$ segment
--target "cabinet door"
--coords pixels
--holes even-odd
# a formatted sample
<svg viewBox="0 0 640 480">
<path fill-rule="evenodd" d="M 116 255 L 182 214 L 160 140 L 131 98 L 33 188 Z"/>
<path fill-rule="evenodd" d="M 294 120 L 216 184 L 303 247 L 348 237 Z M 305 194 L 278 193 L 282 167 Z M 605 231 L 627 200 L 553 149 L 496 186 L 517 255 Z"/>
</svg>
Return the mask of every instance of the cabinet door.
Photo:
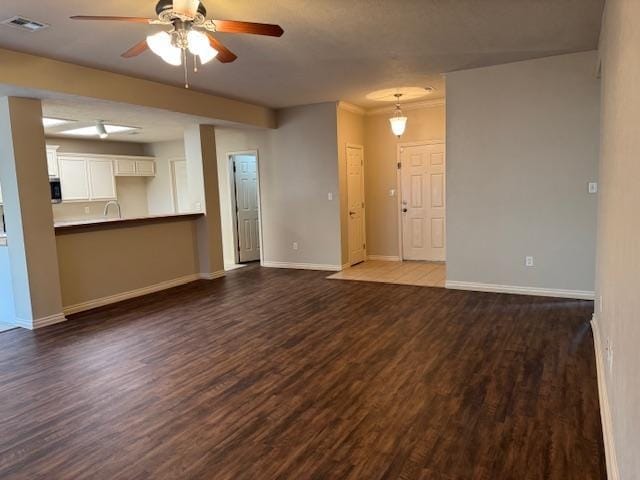
<svg viewBox="0 0 640 480">
<path fill-rule="evenodd" d="M 46 151 L 48 170 L 48 176 L 58 177 L 59 175 L 58 159 L 57 154 L 57 149 L 60 147 L 54 146 L 47 146 Z"/>
<path fill-rule="evenodd" d="M 59 175 L 61 183 L 62 197 L 63 201 L 78 201 L 89 200 L 89 187 L 87 167 L 87 163 L 85 159 L 79 158 L 68 158 L 60 157 L 58 159 Z"/>
<path fill-rule="evenodd" d="M 116 198 L 116 194 L 114 173 L 113 162 L 109 159 L 89 159 L 88 164 L 89 186 L 90 196 L 92 200 L 112 200 Z"/>
<path fill-rule="evenodd" d="M 136 171 L 137 175 L 142 176 L 155 176 L 155 162 L 152 160 L 136 160 Z"/>
<path fill-rule="evenodd" d="M 136 176 L 136 161 L 131 159 L 115 159 L 115 176 Z"/>
</svg>

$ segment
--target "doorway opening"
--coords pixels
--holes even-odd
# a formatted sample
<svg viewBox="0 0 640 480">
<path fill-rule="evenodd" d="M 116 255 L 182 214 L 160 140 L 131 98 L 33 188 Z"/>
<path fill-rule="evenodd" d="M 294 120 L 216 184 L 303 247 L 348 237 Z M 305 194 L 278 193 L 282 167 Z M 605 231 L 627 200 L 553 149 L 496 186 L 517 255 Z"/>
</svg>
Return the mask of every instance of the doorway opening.
<svg viewBox="0 0 640 480">
<path fill-rule="evenodd" d="M 246 151 L 228 153 L 228 163 L 230 194 L 230 199 L 235 265 L 242 265 L 254 262 L 262 261 L 262 233 L 260 201 L 259 162 L 257 151 Z"/>
</svg>

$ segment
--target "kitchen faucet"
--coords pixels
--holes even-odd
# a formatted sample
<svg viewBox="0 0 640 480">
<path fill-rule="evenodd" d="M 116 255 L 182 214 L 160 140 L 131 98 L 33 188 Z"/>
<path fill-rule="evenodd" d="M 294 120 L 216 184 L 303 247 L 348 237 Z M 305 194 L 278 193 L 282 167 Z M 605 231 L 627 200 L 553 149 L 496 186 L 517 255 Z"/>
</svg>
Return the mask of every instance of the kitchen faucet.
<svg viewBox="0 0 640 480">
<path fill-rule="evenodd" d="M 118 218 L 120 219 L 122 218 L 121 207 L 118 201 L 113 200 L 108 202 L 105 205 L 103 216 L 107 217 L 109 209 L 109 208 L 112 204 L 116 205 L 118 213 Z"/>
</svg>

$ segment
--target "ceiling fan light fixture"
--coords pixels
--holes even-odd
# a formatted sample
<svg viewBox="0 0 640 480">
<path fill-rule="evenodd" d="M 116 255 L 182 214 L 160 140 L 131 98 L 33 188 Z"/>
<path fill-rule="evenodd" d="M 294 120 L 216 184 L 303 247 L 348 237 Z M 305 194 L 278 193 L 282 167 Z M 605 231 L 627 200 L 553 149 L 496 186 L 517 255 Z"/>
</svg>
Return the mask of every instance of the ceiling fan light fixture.
<svg viewBox="0 0 640 480">
<path fill-rule="evenodd" d="M 202 64 L 205 64 L 213 60 L 218 55 L 218 51 L 211 46 L 209 39 L 205 33 L 192 29 L 187 33 L 188 47 L 190 53 L 199 57 Z"/>
<path fill-rule="evenodd" d="M 173 45 L 171 34 L 165 31 L 161 31 L 147 37 L 147 43 L 152 52 L 159 56 L 167 63 L 176 66 L 180 66 L 182 63 L 182 56 L 181 49 Z"/>
<path fill-rule="evenodd" d="M 107 139 L 109 135 L 107 131 L 103 122 L 101 121 L 97 121 L 96 124 L 96 130 L 100 139 Z"/>
</svg>

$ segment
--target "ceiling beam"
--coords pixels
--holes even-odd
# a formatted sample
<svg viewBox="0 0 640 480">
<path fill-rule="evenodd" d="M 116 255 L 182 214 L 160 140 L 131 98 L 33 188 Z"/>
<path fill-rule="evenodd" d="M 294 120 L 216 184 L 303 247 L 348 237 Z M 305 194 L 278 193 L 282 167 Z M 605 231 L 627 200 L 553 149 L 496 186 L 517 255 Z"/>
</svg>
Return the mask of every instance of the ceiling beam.
<svg viewBox="0 0 640 480">
<path fill-rule="evenodd" d="M 31 89 L 110 101 L 154 108 L 203 117 L 227 123 L 263 128 L 276 128 L 275 111 L 269 108 L 170 85 L 42 57 L 4 49 L 0 49 L 0 83 L 26 89 Z"/>
</svg>

